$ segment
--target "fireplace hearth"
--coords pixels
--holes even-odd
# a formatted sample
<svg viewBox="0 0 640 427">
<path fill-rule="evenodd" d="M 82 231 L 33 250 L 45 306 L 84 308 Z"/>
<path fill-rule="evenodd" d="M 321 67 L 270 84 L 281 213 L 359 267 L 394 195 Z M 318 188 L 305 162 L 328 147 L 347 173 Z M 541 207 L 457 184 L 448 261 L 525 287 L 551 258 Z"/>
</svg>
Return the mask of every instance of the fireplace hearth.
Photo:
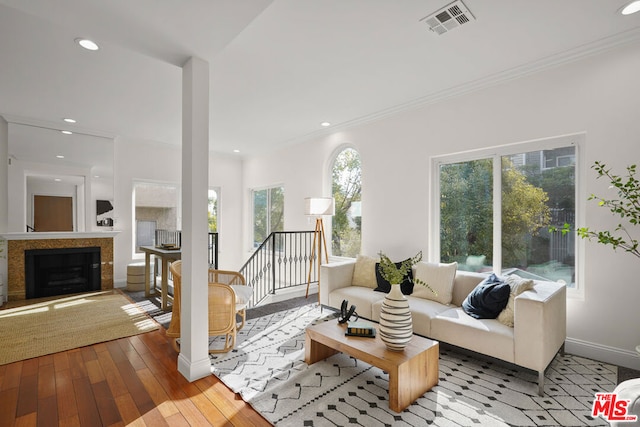
<svg viewBox="0 0 640 427">
<path fill-rule="evenodd" d="M 78 248 L 62 248 L 25 250 L 25 295 L 27 299 L 101 290 L 101 247 L 80 247 Z"/>
</svg>

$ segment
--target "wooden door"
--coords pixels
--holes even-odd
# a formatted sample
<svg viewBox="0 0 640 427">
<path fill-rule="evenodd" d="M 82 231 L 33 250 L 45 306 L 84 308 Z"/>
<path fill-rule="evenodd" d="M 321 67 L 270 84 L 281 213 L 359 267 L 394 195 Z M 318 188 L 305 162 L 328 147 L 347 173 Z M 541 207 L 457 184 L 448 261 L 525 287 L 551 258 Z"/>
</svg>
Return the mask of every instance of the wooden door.
<svg viewBox="0 0 640 427">
<path fill-rule="evenodd" d="M 34 227 L 37 232 L 56 231 L 73 231 L 73 202 L 72 197 L 34 195 Z"/>
</svg>

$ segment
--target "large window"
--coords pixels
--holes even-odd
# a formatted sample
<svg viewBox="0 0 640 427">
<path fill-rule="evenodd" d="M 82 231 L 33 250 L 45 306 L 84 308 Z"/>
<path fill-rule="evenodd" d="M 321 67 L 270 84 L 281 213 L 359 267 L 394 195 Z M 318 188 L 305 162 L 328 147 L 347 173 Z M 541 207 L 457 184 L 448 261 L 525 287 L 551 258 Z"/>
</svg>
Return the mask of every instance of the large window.
<svg viewBox="0 0 640 427">
<path fill-rule="evenodd" d="M 361 243 L 361 166 L 360 156 L 357 151 L 351 148 L 346 148 L 337 155 L 332 168 L 332 193 L 335 200 L 335 212 L 332 223 L 332 254 L 336 256 L 355 257 L 360 253 Z"/>
<path fill-rule="evenodd" d="M 552 232 L 553 227 L 561 228 L 566 222 L 574 230 L 576 222 L 576 170 L 577 148 L 580 136 L 575 136 L 495 148 L 488 152 L 469 153 L 465 155 L 441 157 L 435 160 L 434 170 L 437 174 L 434 181 L 438 183 L 436 191 L 440 202 L 434 215 L 440 239 L 435 246 L 441 262 L 458 262 L 458 268 L 467 271 L 495 271 L 502 274 L 515 273 L 524 277 L 558 281 L 570 287 L 576 288 L 576 239 L 574 233 Z"/>
<path fill-rule="evenodd" d="M 135 252 L 140 252 L 137 247 L 154 245 L 155 229 L 166 230 L 180 230 L 181 225 L 180 210 L 180 190 L 179 185 L 175 184 L 146 182 L 138 182 L 134 184 L 134 193 L 133 197 L 135 214 L 134 218 L 135 224 Z"/>
<path fill-rule="evenodd" d="M 284 231 L 284 189 L 281 185 L 264 189 L 252 191 L 253 209 L 253 243 L 254 247 L 258 246 L 268 237 L 271 232 L 278 231 Z"/>
</svg>

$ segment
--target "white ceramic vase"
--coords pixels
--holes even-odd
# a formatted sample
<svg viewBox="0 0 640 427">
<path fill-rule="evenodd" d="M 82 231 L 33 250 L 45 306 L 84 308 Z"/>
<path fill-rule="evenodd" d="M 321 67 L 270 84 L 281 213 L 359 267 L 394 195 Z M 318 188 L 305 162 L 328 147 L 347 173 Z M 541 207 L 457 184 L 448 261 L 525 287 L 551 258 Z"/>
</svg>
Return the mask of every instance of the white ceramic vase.
<svg viewBox="0 0 640 427">
<path fill-rule="evenodd" d="M 412 318 L 408 301 L 402 292 L 399 284 L 391 284 L 391 290 L 386 296 L 382 304 L 380 316 L 379 329 L 380 337 L 389 350 L 398 351 L 403 351 L 407 344 L 411 339 L 413 334 L 412 323 Z"/>
</svg>

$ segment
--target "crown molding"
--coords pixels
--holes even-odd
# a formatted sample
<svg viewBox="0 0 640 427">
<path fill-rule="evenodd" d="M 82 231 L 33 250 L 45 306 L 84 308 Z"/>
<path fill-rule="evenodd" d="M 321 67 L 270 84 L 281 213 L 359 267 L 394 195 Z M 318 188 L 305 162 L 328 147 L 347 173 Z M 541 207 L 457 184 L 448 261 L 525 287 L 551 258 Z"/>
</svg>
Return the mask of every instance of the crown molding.
<svg viewBox="0 0 640 427">
<path fill-rule="evenodd" d="M 302 136 L 283 141 L 281 148 L 338 132 L 359 125 L 376 121 L 408 111 L 434 104 L 452 98 L 458 97 L 516 79 L 541 72 L 556 67 L 573 62 L 608 51 L 620 46 L 640 41 L 640 27 L 630 30 L 567 50 L 550 55 L 543 58 L 471 81 L 434 92 L 418 98 L 345 122 L 334 125 L 326 129 L 320 129 Z"/>
<path fill-rule="evenodd" d="M 9 123 L 29 126 L 60 131 L 67 130 L 77 134 L 82 134 L 91 136 L 111 139 L 115 139 L 118 134 L 106 131 L 102 131 L 85 128 L 69 123 L 58 123 L 49 121 L 30 118 L 14 115 L 3 113 L 1 116 Z"/>
</svg>

